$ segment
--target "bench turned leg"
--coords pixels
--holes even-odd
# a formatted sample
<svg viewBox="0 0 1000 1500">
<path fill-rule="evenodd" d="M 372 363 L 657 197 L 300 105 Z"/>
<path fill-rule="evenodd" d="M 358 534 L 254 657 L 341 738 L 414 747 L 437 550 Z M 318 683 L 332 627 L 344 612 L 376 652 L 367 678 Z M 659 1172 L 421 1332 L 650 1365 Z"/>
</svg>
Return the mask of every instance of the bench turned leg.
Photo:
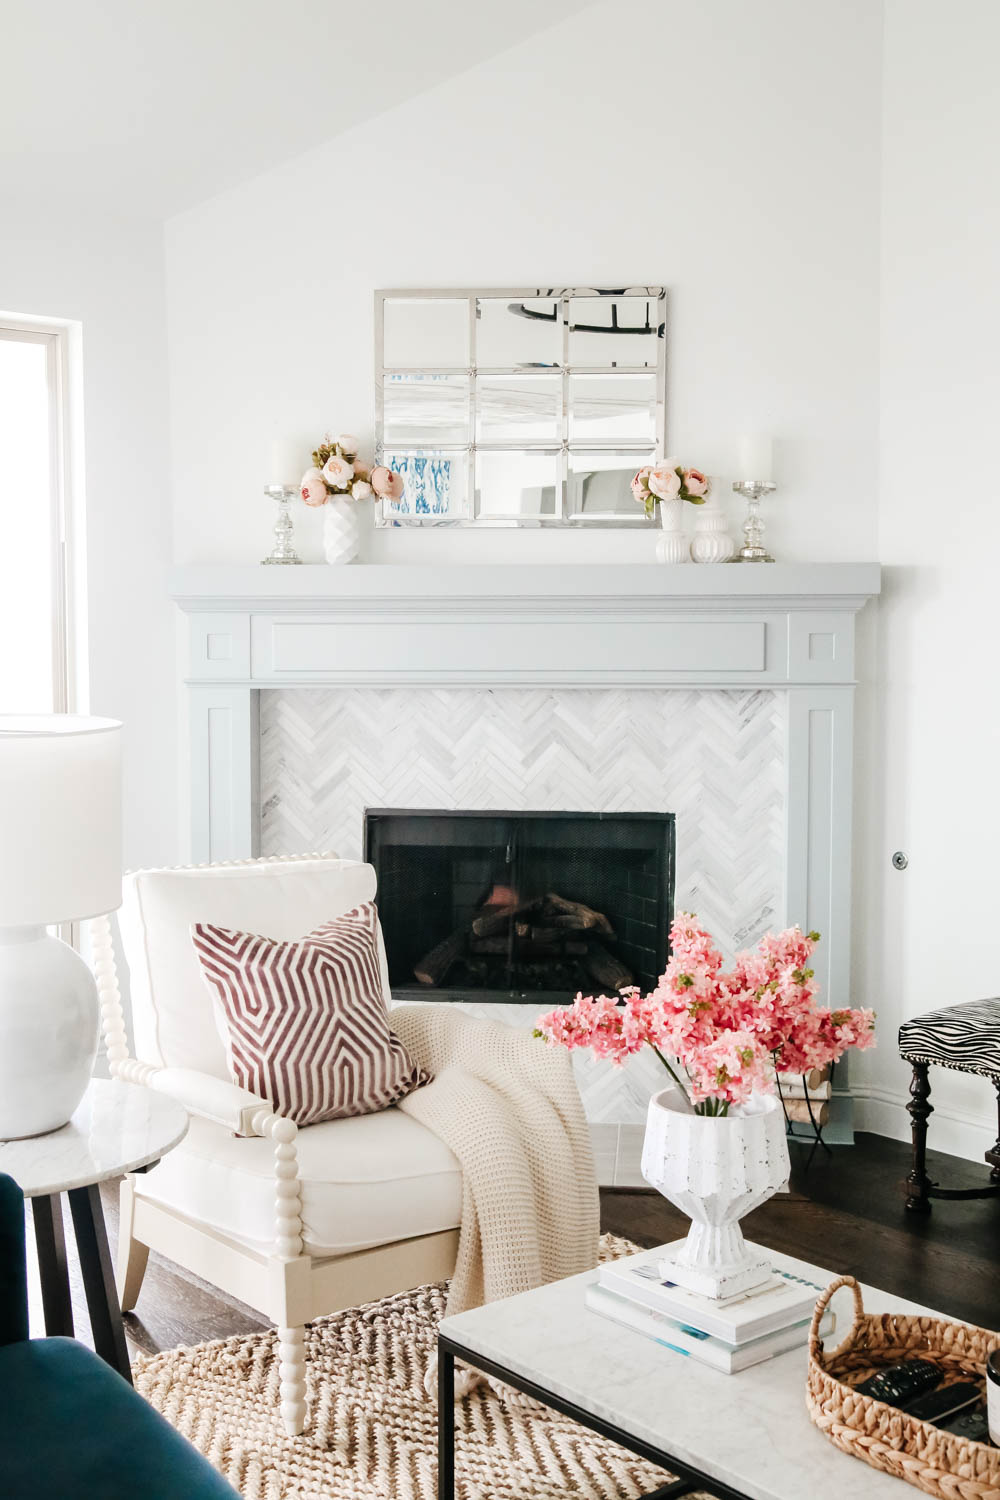
<svg viewBox="0 0 1000 1500">
<path fill-rule="evenodd" d="M 912 1149 L 911 1169 L 905 1184 L 907 1195 L 905 1204 L 906 1210 L 913 1213 L 928 1214 L 931 1208 L 929 1192 L 932 1185 L 926 1171 L 926 1150 L 927 1124 L 934 1107 L 929 1102 L 930 1093 L 929 1070 L 928 1064 L 915 1062 L 912 1065 L 912 1078 L 909 1092 L 910 1098 L 907 1108 L 911 1117 Z"/>
<path fill-rule="evenodd" d="M 1000 1187 L 1000 1078 L 996 1078 L 994 1086 L 996 1090 L 997 1098 L 998 1124 L 998 1137 L 996 1143 L 986 1154 L 986 1161 L 991 1164 L 990 1181 Z"/>
</svg>

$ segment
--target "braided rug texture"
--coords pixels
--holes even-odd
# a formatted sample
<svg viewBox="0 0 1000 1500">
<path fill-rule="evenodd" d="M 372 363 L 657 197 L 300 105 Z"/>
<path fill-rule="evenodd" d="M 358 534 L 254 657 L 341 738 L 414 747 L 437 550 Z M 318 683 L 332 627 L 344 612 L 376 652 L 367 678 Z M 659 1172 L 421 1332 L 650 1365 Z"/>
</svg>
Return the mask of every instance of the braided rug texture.
<svg viewBox="0 0 1000 1500">
<path fill-rule="evenodd" d="M 315 1321 L 306 1331 L 306 1365 L 311 1419 L 304 1435 L 287 1438 L 280 1421 L 276 1334 L 270 1330 L 161 1353 L 136 1363 L 134 1380 L 138 1391 L 212 1462 L 246 1500 L 436 1500 L 437 1406 L 425 1393 L 424 1380 L 436 1343 L 436 1327 L 445 1310 L 447 1283 L 423 1287 Z M 456 1494 L 463 1500 L 632 1500 L 665 1484 L 668 1474 L 551 1410 L 514 1398 L 506 1401 L 484 1381 L 456 1403 Z M 620 1238 L 602 1237 L 602 1260 L 633 1253 L 637 1247 Z"/>
</svg>

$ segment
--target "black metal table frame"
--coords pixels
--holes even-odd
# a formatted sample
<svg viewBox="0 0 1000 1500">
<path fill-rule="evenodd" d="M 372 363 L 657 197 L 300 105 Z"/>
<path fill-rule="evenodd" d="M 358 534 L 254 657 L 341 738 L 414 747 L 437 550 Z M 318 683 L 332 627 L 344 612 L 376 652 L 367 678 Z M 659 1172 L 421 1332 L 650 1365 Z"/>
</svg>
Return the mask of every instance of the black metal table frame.
<svg viewBox="0 0 1000 1500">
<path fill-rule="evenodd" d="M 443 1334 L 438 1334 L 438 1500 L 455 1500 L 455 1464 L 454 1369 L 456 1358 L 485 1374 L 493 1376 L 642 1458 L 679 1476 L 645 1495 L 641 1500 L 668 1500 L 702 1491 L 721 1500 L 752 1500 L 747 1495 L 673 1457 L 666 1450 L 655 1447 L 510 1369 L 470 1350 Z"/>
<path fill-rule="evenodd" d="M 67 1191 L 96 1353 L 131 1383 L 131 1369 L 98 1184 L 75 1187 Z M 74 1326 L 60 1193 L 32 1196 L 31 1201 L 46 1335 L 73 1337 Z"/>
</svg>

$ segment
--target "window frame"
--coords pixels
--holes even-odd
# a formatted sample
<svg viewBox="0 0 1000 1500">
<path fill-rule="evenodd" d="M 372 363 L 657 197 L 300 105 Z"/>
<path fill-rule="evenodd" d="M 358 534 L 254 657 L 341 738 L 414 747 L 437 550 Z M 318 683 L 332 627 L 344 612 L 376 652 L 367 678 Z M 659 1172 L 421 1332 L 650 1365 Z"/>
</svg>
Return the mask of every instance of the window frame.
<svg viewBox="0 0 1000 1500">
<path fill-rule="evenodd" d="M 70 713 L 78 710 L 76 633 L 72 624 L 76 620 L 75 575 L 73 548 L 73 467 L 70 416 L 70 326 L 53 321 L 28 318 L 0 313 L 0 340 L 45 345 L 48 396 L 48 460 L 51 550 L 50 565 L 53 713 Z"/>
</svg>

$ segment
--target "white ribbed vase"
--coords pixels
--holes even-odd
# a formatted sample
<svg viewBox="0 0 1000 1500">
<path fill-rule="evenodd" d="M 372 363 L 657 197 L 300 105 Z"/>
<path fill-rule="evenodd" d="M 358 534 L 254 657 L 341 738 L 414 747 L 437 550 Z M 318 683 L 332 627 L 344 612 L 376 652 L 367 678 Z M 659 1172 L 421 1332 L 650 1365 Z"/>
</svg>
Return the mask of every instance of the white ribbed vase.
<svg viewBox="0 0 1000 1500">
<path fill-rule="evenodd" d="M 323 544 L 325 557 L 328 564 L 341 565 L 354 562 L 360 551 L 361 535 L 358 514 L 360 503 L 342 496 L 330 496 L 324 508 Z"/>
<path fill-rule="evenodd" d="M 660 563 L 683 563 L 689 560 L 688 544 L 683 527 L 686 502 L 679 498 L 659 501 L 657 508 L 661 532 L 657 540 L 656 555 Z"/>
<path fill-rule="evenodd" d="M 658 1265 L 663 1278 L 714 1299 L 734 1295 L 766 1282 L 772 1274 L 770 1263 L 747 1247 L 738 1220 L 788 1184 L 789 1162 L 784 1116 L 776 1096 L 756 1095 L 725 1117 L 695 1115 L 677 1090 L 671 1088 L 654 1095 L 649 1104 L 642 1160 L 642 1176 L 693 1221 L 686 1240 L 667 1246 L 668 1254 Z"/>
<path fill-rule="evenodd" d="M 690 544 L 690 556 L 695 563 L 720 563 L 728 561 L 735 553 L 735 543 L 728 532 L 728 519 L 722 507 L 716 504 L 709 503 L 696 509 L 695 532 Z"/>
</svg>

